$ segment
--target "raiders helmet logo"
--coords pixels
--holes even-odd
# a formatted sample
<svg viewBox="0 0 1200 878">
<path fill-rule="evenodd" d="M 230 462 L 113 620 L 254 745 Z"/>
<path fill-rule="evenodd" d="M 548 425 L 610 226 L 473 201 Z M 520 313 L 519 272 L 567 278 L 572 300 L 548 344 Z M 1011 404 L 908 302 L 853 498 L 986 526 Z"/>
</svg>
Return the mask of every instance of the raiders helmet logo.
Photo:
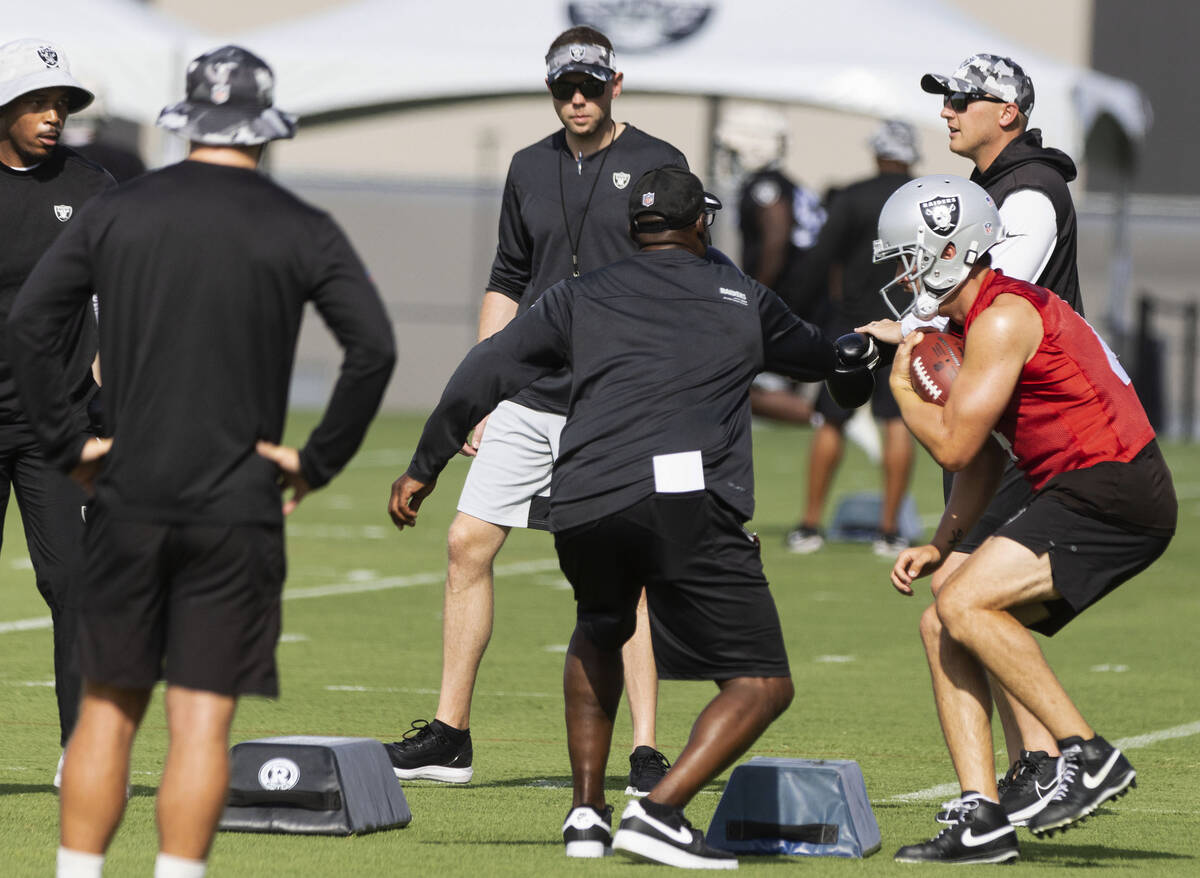
<svg viewBox="0 0 1200 878">
<path fill-rule="evenodd" d="M 655 201 L 655 193 L 651 191 L 643 194 L 641 201 L 642 207 L 650 207 L 654 205 Z"/>
<path fill-rule="evenodd" d="M 949 196 L 932 199 L 919 204 L 921 214 L 927 226 L 935 233 L 944 237 L 951 235 L 956 229 L 959 223 L 960 213 L 960 201 L 958 196 Z"/>
<path fill-rule="evenodd" d="M 620 171 L 614 171 L 612 175 L 612 179 L 614 186 L 618 189 L 622 189 L 626 188 L 631 179 L 631 173 Z"/>
<path fill-rule="evenodd" d="M 719 4 L 704 0 L 658 0 L 636 3 L 629 0 L 576 0 L 566 4 L 568 15 L 573 25 L 587 25 L 596 27 L 611 37 L 617 52 L 644 52 L 685 40 L 704 27 Z"/>
<path fill-rule="evenodd" d="M 73 214 L 73 207 L 70 205 L 62 204 L 58 204 L 53 206 L 54 213 L 57 219 L 61 222 L 65 222 L 69 220 Z"/>
<path fill-rule="evenodd" d="M 37 50 L 38 56 L 48 68 L 58 67 L 59 62 L 59 57 L 54 49 L 49 46 L 43 46 Z"/>
</svg>

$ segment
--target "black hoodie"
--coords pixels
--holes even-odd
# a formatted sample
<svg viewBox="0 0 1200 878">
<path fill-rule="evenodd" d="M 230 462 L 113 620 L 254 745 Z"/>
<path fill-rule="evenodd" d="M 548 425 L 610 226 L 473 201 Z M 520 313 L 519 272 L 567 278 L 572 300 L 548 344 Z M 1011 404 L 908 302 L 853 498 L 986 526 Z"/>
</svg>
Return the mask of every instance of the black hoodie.
<svg viewBox="0 0 1200 878">
<path fill-rule="evenodd" d="M 1067 184 L 1077 177 L 1076 166 L 1070 157 L 1058 149 L 1042 146 L 1040 129 L 1030 129 L 1006 146 L 984 173 L 974 170 L 970 179 L 987 190 L 999 208 L 1014 191 L 1029 189 L 1041 192 L 1049 199 L 1054 209 L 1057 227 L 1057 238 L 1054 249 L 1042 273 L 1031 281 L 1056 293 L 1080 314 L 1084 313 L 1076 265 L 1077 227 L 1075 210 Z"/>
</svg>

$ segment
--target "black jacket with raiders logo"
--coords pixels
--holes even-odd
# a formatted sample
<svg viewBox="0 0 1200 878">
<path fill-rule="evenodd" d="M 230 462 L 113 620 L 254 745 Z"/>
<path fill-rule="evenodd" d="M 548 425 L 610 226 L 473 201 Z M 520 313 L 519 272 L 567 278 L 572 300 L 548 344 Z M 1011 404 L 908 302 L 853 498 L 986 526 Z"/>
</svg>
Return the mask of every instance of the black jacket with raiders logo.
<svg viewBox="0 0 1200 878">
<path fill-rule="evenodd" d="M 574 274 L 572 242 L 577 245 L 579 274 L 603 267 L 636 251 L 628 232 L 628 197 L 632 186 L 645 171 L 668 165 L 688 168 L 685 156 L 671 145 L 628 124 L 613 144 L 579 160 L 569 152 L 562 129 L 513 155 L 504 189 L 497 250 L 487 289 L 507 295 L 519 303 L 519 313 L 526 311 L 546 288 Z M 565 414 L 570 376 L 564 371 L 524 390 L 513 400 L 534 410 Z"/>
<path fill-rule="evenodd" d="M 68 225 L 76 221 L 80 210 L 92 197 L 117 184 L 106 171 L 68 148 L 59 146 L 40 164 L 30 170 L 16 171 L 0 162 L 0 327 L 5 323 L 18 291 L 40 258 Z M 90 369 L 97 350 L 96 318 L 89 304 L 79 309 L 72 319 L 64 356 L 73 397 L 82 398 L 94 385 Z M 29 430 L 17 393 L 9 361 L 8 346 L 5 342 L 0 348 L 0 427 L 17 427 L 23 434 Z"/>
<path fill-rule="evenodd" d="M 1009 143 L 988 168 L 986 172 L 974 171 L 970 179 L 987 190 L 1000 208 L 1008 195 L 1022 189 L 1036 190 L 1047 197 L 1054 208 L 1057 226 L 1057 239 L 1051 256 L 1043 272 L 1031 281 L 1056 293 L 1080 314 L 1084 314 L 1077 269 L 1077 225 L 1075 209 L 1067 184 L 1077 177 L 1076 166 L 1070 157 L 1060 150 L 1042 146 L 1040 129 L 1031 129 Z"/>
</svg>

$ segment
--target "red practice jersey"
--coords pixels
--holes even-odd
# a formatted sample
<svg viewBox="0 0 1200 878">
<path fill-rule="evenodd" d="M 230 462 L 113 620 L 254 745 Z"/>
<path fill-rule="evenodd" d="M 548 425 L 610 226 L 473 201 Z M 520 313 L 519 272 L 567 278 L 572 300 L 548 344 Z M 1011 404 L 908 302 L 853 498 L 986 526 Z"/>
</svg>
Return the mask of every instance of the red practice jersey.
<svg viewBox="0 0 1200 878">
<path fill-rule="evenodd" d="M 1130 379 L 1116 357 L 1091 326 L 1053 292 L 995 271 L 988 274 L 963 327 L 968 340 L 973 320 L 1001 294 L 1014 294 L 1026 299 L 1037 309 L 1043 324 L 1043 338 L 1033 358 L 1024 367 L 1015 390 L 995 429 L 1009 441 L 1018 466 L 1036 489 L 1061 472 L 1086 468 L 1105 461 L 1129 462 L 1155 435 Z"/>
</svg>

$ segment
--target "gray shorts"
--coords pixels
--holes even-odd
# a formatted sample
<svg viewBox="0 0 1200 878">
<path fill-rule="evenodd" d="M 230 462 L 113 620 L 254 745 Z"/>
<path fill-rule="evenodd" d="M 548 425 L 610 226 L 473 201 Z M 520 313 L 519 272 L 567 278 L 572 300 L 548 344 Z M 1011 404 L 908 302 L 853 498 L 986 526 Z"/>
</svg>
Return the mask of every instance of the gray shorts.
<svg viewBox="0 0 1200 878">
<path fill-rule="evenodd" d="M 531 409 L 510 401 L 503 401 L 488 418 L 480 448 L 470 467 L 457 507 L 460 512 L 499 526 L 548 529 L 550 483 L 554 459 L 558 456 L 560 436 L 566 416 Z"/>
</svg>

